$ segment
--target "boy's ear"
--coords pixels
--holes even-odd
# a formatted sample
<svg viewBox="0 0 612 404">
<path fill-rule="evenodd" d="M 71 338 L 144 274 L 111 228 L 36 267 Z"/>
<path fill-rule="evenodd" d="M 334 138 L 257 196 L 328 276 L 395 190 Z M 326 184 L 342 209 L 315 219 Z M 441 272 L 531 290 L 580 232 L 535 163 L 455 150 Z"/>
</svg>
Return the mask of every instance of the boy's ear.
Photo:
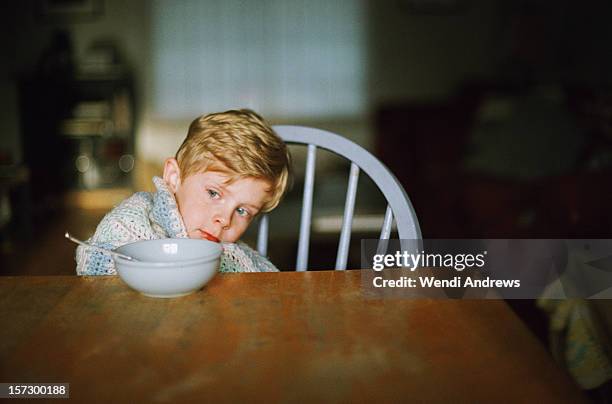
<svg viewBox="0 0 612 404">
<path fill-rule="evenodd" d="M 171 192 L 176 193 L 180 187 L 181 182 L 180 169 L 177 160 L 174 158 L 167 158 L 164 163 L 163 178 L 166 183 L 171 191 Z"/>
</svg>

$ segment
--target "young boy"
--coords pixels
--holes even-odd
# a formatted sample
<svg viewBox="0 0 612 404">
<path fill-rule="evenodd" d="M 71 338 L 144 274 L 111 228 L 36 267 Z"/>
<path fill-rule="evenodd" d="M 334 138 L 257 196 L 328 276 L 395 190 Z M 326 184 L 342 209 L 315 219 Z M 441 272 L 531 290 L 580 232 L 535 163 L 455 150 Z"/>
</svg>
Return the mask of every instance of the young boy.
<svg viewBox="0 0 612 404">
<path fill-rule="evenodd" d="M 153 178 L 157 193 L 139 192 L 122 202 L 102 219 L 89 243 L 109 250 L 137 240 L 168 238 L 200 238 L 223 243 L 220 272 L 257 272 L 278 271 L 269 261 L 243 243 L 238 241 L 254 218 L 260 213 L 270 211 L 277 206 L 288 185 L 290 156 L 285 144 L 259 115 L 249 110 L 233 110 L 199 117 L 191 123 L 187 136 L 174 158 L 169 158 L 165 161 L 162 178 Z M 78 275 L 108 275 L 117 273 L 110 255 L 79 246 L 76 253 Z"/>
</svg>

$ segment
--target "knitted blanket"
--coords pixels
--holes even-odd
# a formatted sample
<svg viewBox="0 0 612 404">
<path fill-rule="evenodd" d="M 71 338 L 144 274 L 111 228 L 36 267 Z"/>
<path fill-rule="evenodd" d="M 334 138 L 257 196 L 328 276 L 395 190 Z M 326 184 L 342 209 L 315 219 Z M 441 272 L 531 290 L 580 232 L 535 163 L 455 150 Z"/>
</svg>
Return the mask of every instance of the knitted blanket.
<svg viewBox="0 0 612 404">
<path fill-rule="evenodd" d="M 108 249 L 113 249 L 134 241 L 167 238 L 187 238 L 187 232 L 174 196 L 160 177 L 154 177 L 153 181 L 156 187 L 157 192 L 138 192 L 123 201 L 105 216 L 99 224 L 93 236 L 87 240 L 90 244 Z M 223 250 L 220 262 L 220 272 L 270 272 L 279 271 L 269 260 L 263 257 L 244 243 L 222 243 Z M 79 246 L 76 251 L 77 275 L 115 275 L 116 271 L 113 259 L 109 254 Z"/>
</svg>

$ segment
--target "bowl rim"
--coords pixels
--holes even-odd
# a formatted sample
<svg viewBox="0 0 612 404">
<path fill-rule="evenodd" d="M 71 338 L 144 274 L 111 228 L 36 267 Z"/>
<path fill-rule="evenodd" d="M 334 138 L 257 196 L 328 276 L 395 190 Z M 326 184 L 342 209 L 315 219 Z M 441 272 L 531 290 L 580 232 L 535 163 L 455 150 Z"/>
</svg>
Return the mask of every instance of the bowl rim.
<svg viewBox="0 0 612 404">
<path fill-rule="evenodd" d="M 161 238 L 163 239 L 139 240 L 125 244 L 113 250 L 119 252 L 118 250 L 125 246 L 135 244 L 146 242 L 162 240 L 178 240 L 182 241 L 186 240 L 203 241 L 207 243 L 211 243 L 217 247 L 218 247 L 218 252 L 212 252 L 209 254 L 196 258 L 182 260 L 166 261 L 134 261 L 113 255 L 114 262 L 134 268 L 141 267 L 147 267 L 160 268 L 173 267 L 179 265 L 191 265 L 219 259 L 223 250 L 221 243 L 216 243 L 208 240 L 200 239 L 176 238 Z"/>
<path fill-rule="evenodd" d="M 116 263 L 120 263 L 125 268 L 142 268 L 146 267 L 148 269 L 163 269 L 163 268 L 192 265 L 204 263 L 220 259 L 220 256 L 210 256 L 206 257 L 188 260 L 159 262 L 157 261 L 133 261 L 125 259 L 121 257 L 114 257 Z"/>
</svg>

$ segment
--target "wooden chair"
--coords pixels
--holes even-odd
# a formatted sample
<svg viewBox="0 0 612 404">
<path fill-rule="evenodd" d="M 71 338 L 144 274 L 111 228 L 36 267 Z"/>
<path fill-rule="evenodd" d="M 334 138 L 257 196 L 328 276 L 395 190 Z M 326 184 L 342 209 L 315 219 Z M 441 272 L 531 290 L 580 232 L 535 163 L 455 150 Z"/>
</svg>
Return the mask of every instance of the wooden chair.
<svg viewBox="0 0 612 404">
<path fill-rule="evenodd" d="M 342 270 L 346 269 L 358 180 L 360 170 L 365 172 L 373 181 L 385 197 L 388 203 L 380 235 L 381 240 L 389 239 L 394 218 L 395 220 L 399 238 L 421 240 L 421 234 L 417 218 L 409 198 L 402 186 L 388 168 L 369 152 L 357 144 L 343 137 L 328 131 L 306 127 L 282 125 L 273 127 L 277 134 L 288 144 L 299 144 L 307 147 L 307 157 L 296 267 L 296 271 L 305 271 L 307 267 L 310 235 L 316 154 L 317 148 L 326 149 L 351 161 L 348 185 L 335 269 Z M 257 246 L 258 251 L 265 256 L 267 252 L 269 220 L 267 214 L 260 218 Z"/>
</svg>

